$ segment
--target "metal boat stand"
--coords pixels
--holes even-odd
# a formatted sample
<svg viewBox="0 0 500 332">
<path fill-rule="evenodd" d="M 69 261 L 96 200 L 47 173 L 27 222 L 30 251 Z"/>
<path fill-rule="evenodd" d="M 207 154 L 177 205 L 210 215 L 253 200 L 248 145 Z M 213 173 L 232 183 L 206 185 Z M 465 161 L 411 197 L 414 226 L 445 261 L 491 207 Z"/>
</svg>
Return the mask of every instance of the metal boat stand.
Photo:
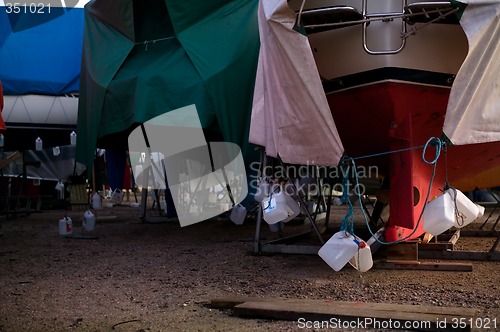
<svg viewBox="0 0 500 332">
<path fill-rule="evenodd" d="M 324 244 L 324 240 L 322 236 L 316 220 L 319 213 L 321 205 L 326 205 L 326 218 L 325 227 L 329 219 L 330 209 L 328 208 L 331 204 L 331 192 L 327 203 L 324 202 L 323 187 L 320 179 L 317 179 L 318 183 L 318 194 L 315 211 L 312 214 L 308 209 L 305 198 L 300 194 L 295 184 L 296 179 L 289 177 L 288 179 L 292 184 L 300 202 L 301 210 L 306 216 L 310 222 L 310 230 L 293 235 L 265 242 L 261 240 L 261 230 L 262 224 L 266 224 L 263 220 L 263 213 L 262 202 L 259 202 L 256 224 L 256 231 L 254 241 L 254 254 L 271 253 L 294 254 L 317 254 L 320 248 Z M 297 241 L 311 236 L 314 235 L 318 238 L 319 245 L 298 245 L 293 243 Z M 268 158 L 261 149 L 261 163 L 260 174 L 264 174 L 263 170 L 266 169 Z M 284 167 L 283 162 L 278 158 L 280 166 Z"/>
<path fill-rule="evenodd" d="M 173 199 L 170 192 L 164 158 L 160 161 L 159 165 L 153 161 L 150 147 L 144 129 L 143 133 L 147 144 L 149 159 L 145 159 L 147 160 L 146 168 L 143 173 L 141 200 L 141 214 L 140 219 L 146 223 L 161 223 L 179 220 L 178 216 L 170 217 L 163 210 L 160 204 L 160 191 L 163 190 L 165 199 L 167 200 L 167 205 L 169 205 L 168 201 Z M 148 184 L 150 180 L 155 181 L 155 171 L 157 176 L 161 176 L 160 183 L 166 189 L 152 189 L 154 200 L 152 206 L 152 210 L 157 210 L 157 215 L 147 215 Z M 236 205 L 225 168 L 221 168 L 222 179 L 218 177 L 215 173 L 212 173 L 218 182 L 220 186 L 226 188 L 229 199 L 233 207 Z M 189 194 L 189 202 L 187 202 L 188 208 L 194 205 L 195 192 L 203 185 L 205 185 L 207 180 L 202 177 L 197 182 L 196 188 L 193 191 L 189 185 L 186 194 Z M 211 171 L 214 172 L 215 170 L 213 162 L 212 152 L 208 143 L 207 147 L 211 160 Z M 171 206 L 174 206 L 174 202 L 171 202 Z"/>
<path fill-rule="evenodd" d="M 484 261 L 500 261 L 500 251 L 498 250 L 500 243 L 500 230 L 498 226 L 500 222 L 500 213 L 490 229 L 488 230 L 484 228 L 500 205 L 500 202 L 494 194 L 493 196 L 497 202 L 489 215 L 477 230 L 467 230 L 466 228 L 457 230 L 448 242 L 448 247 L 446 244 L 434 243 L 430 243 L 420 246 L 418 254 L 422 258 L 440 259 L 459 260 Z M 488 251 L 477 251 L 453 250 L 453 246 L 460 236 L 469 237 L 496 238 L 492 245 Z"/>
<path fill-rule="evenodd" d="M 160 195 L 158 189 L 153 189 L 153 192 L 156 204 L 153 204 L 153 209 L 158 209 L 158 215 L 148 215 L 147 211 L 148 207 L 147 201 L 148 195 L 148 183 L 150 179 L 154 179 L 153 167 L 157 168 L 153 161 L 151 163 L 152 167 L 149 167 L 147 167 L 143 174 L 143 184 L 141 192 L 141 213 L 140 218 L 142 222 L 149 223 L 160 223 L 168 221 L 160 205 Z M 158 172 L 160 170 L 156 169 Z"/>
<path fill-rule="evenodd" d="M 466 228 L 451 230 L 432 238 L 429 234 L 425 235 L 422 241 L 410 241 L 386 247 L 388 260 L 376 262 L 373 267 L 387 269 L 399 269 L 449 271 L 458 271 L 465 272 L 472 271 L 473 265 L 469 262 L 456 262 L 459 261 L 500 261 L 500 252 L 498 248 L 500 244 L 500 230 L 496 229 L 500 215 L 490 230 L 484 230 L 486 223 L 490 220 L 496 209 L 495 206 L 478 230 L 469 230 Z M 456 250 L 455 246 L 461 236 L 464 237 L 480 237 L 489 238 L 488 241 L 492 241 L 492 238 L 496 238 L 489 250 L 483 251 Z M 432 262 L 422 261 L 419 259 L 428 259 L 439 260 L 439 262 Z M 444 262 L 450 260 L 455 262 Z"/>
<path fill-rule="evenodd" d="M 28 188 L 27 168 L 29 167 L 40 168 L 40 161 L 27 161 L 25 158 L 25 151 L 21 152 L 17 151 L 6 155 L 0 147 L 0 184 L 4 186 L 5 192 L 1 193 L 3 202 L 2 203 L 4 209 L 0 211 L 0 215 L 6 219 L 29 216 L 32 212 L 40 212 L 41 206 L 41 195 L 30 195 Z M 3 168 L 18 159 L 22 159 L 22 173 L 15 178 L 11 177 L 3 177 Z M 19 179 L 18 185 L 14 194 L 13 183 L 14 179 Z"/>
<path fill-rule="evenodd" d="M 494 207 L 479 229 L 471 230 L 469 225 L 464 228 L 451 230 L 432 238 L 429 234 L 425 235 L 422 241 L 412 241 L 387 247 L 388 254 L 395 258 L 393 262 L 401 261 L 407 265 L 411 263 L 420 264 L 419 258 L 427 259 L 450 260 L 479 261 L 500 261 L 500 253 L 497 249 L 500 243 L 500 230 L 496 229 L 500 215 L 490 230 L 485 230 L 485 225 L 492 217 L 497 207 Z M 461 236 L 464 237 L 476 237 L 491 238 L 487 240 L 492 242 L 492 238 L 496 238 L 489 250 L 483 251 L 456 250 L 455 246 Z M 462 270 L 459 268 L 465 268 L 463 263 L 457 263 L 455 267 L 460 271 L 470 271 L 468 270 Z M 444 270 L 450 270 L 450 263 L 438 263 L 445 266 Z M 434 269 L 438 270 L 437 265 Z M 472 269 L 472 265 L 468 268 Z M 436 263 L 430 263 L 431 265 Z"/>
</svg>

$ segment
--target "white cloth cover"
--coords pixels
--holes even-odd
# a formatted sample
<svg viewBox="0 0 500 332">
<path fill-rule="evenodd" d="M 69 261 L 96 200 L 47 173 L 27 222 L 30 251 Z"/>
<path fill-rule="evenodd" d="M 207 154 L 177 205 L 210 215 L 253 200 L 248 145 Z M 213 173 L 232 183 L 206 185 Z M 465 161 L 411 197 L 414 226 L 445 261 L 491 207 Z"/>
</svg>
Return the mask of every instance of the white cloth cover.
<svg viewBox="0 0 500 332">
<path fill-rule="evenodd" d="M 455 79 L 451 91 L 443 130 L 453 144 L 460 145 L 500 141 L 500 0 L 460 0 L 460 2 L 467 4 L 460 21 L 469 41 L 469 52 Z"/>
<path fill-rule="evenodd" d="M 264 147 L 267 155 L 274 157 L 278 155 L 287 163 L 309 165 L 337 165 L 343 153 L 343 147 L 330 110 L 307 37 L 293 30 L 296 15 L 288 6 L 286 0 L 260 0 L 258 9 L 259 29 L 261 45 L 255 87 L 249 139 L 250 142 Z"/>
</svg>

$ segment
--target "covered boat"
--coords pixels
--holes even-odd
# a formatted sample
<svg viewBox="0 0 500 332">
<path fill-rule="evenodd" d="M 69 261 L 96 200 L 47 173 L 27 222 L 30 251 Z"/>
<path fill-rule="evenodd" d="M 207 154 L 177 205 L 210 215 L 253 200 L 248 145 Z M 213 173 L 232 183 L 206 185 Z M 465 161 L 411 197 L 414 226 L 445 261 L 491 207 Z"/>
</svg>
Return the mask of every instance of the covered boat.
<svg viewBox="0 0 500 332">
<path fill-rule="evenodd" d="M 128 134 L 139 125 L 161 114 L 190 105 L 195 105 L 202 125 L 207 134 L 219 139 L 238 144 L 242 149 L 246 158 L 252 159 L 255 154 L 248 144 L 248 131 L 255 71 L 259 46 L 256 12 L 257 2 L 253 0 L 213 1 L 207 2 L 150 0 L 144 1 L 92 1 L 85 8 L 85 28 L 78 123 L 77 159 L 91 166 L 96 146 L 126 151 Z"/>
<path fill-rule="evenodd" d="M 491 0 L 437 1 L 379 1 L 297 0 L 290 2 L 290 6 L 296 13 L 296 30 L 307 35 L 334 120 L 347 155 L 359 159 L 361 165 L 376 165 L 381 175 L 387 179 L 386 186 L 390 193 L 390 217 L 386 230 L 386 238 L 390 241 L 421 236 L 424 232 L 420 219 L 430 185 L 430 198 L 440 194 L 446 182 L 463 191 L 500 185 L 500 134 L 499 21 L 500 3 Z M 443 138 L 448 142 L 446 152 L 440 160 L 435 173 L 422 157 L 422 147 L 432 137 Z M 431 161 L 435 157 L 427 154 L 426 159 Z M 382 152 L 401 151 L 388 154 Z"/>
<path fill-rule="evenodd" d="M 89 1 L 54 1 L 29 4 L 24 2 L 8 2 L 0 0 L 0 79 L 3 85 L 4 95 L 4 104 L 3 117 L 8 129 L 5 133 L 5 147 L 6 151 L 17 150 L 34 149 L 37 136 L 42 139 L 45 147 L 70 144 L 70 133 L 76 129 L 83 29 L 83 6 Z"/>
</svg>

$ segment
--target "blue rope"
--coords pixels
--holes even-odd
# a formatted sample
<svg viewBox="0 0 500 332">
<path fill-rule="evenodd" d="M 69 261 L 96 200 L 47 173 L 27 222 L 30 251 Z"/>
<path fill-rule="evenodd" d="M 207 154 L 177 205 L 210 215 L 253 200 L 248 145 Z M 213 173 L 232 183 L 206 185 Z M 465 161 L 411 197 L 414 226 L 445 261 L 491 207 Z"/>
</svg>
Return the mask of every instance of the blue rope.
<svg viewBox="0 0 500 332">
<path fill-rule="evenodd" d="M 341 201 L 344 203 L 349 201 L 348 192 L 348 190 L 344 190 L 348 188 L 349 184 L 349 180 L 347 176 L 345 174 L 347 173 L 343 173 L 344 175 L 343 179 L 342 180 L 342 188 L 344 189 L 342 192 Z"/>
<path fill-rule="evenodd" d="M 408 151 L 419 149 L 424 149 L 423 152 L 423 160 L 428 164 L 432 164 L 436 162 L 439 157 L 441 149 L 445 147 L 446 143 L 437 138 L 433 137 L 431 137 L 426 143 L 425 145 L 416 146 L 412 147 L 395 150 L 387 151 L 373 154 L 350 158 L 352 160 L 356 160 L 369 158 L 386 155 L 391 154 Z M 430 162 L 425 159 L 424 155 L 429 145 L 432 141 L 435 141 L 434 145 L 440 146 L 439 147 L 439 148 L 436 152 L 436 159 Z"/>
<path fill-rule="evenodd" d="M 361 210 L 365 220 L 366 225 L 372 237 L 378 242 L 384 245 L 396 244 L 404 241 L 410 238 L 415 233 L 419 226 L 426 206 L 429 198 L 433 183 L 437 166 L 437 162 L 440 156 L 441 150 L 447 145 L 438 138 L 431 137 L 424 146 L 410 148 L 372 155 L 371 156 L 376 156 L 386 154 L 393 153 L 421 148 L 423 147 L 422 158 L 425 163 L 433 166 L 432 172 L 425 200 L 424 206 L 419 216 L 416 226 L 410 234 L 403 238 L 396 241 L 388 242 L 382 241 L 375 237 L 375 235 L 371 229 L 369 223 L 369 219 L 365 210 L 363 207 L 361 194 L 358 189 L 357 195 L 359 200 Z M 352 164 L 355 177 L 356 188 L 359 188 L 359 178 L 356 167 L 355 159 L 367 158 L 368 156 L 361 157 L 355 158 L 346 157 Z M 425 155 L 427 148 L 431 145 L 436 147 L 435 155 L 434 159 L 430 161 L 426 160 Z M 345 219 L 350 222 L 350 218 L 354 216 L 350 210 L 349 211 L 343 220 L 342 226 L 344 226 L 344 220 Z M 349 200 L 350 208 L 352 210 L 352 205 Z M 352 233 L 354 236 L 353 228 Z M 346 226 L 348 223 L 346 220 Z M 352 224 L 353 226 L 353 219 Z"/>
<path fill-rule="evenodd" d="M 434 137 L 431 137 L 426 143 L 424 146 L 422 153 L 422 160 L 427 164 L 432 165 L 436 164 L 440 156 L 441 150 L 445 145 L 446 144 L 439 139 Z M 426 151 L 430 144 L 436 147 L 434 160 L 430 161 L 426 160 L 425 155 Z M 431 143 L 434 142 L 434 144 Z"/>
<path fill-rule="evenodd" d="M 423 148 L 426 146 L 424 145 L 420 145 L 422 146 L 418 146 L 394 150 L 378 153 L 351 158 L 353 160 L 357 160 L 362 159 L 369 158 L 386 155 L 396 153 L 408 151 L 418 149 Z"/>
<path fill-rule="evenodd" d="M 341 225 L 340 230 L 349 232 L 350 234 L 354 234 L 354 212 L 352 204 L 349 197 L 349 180 L 348 176 L 349 172 L 349 167 L 345 158 L 341 163 L 343 165 L 340 167 L 347 165 L 342 171 L 343 176 L 342 181 L 342 188 L 343 188 L 342 192 L 341 201 L 347 204 L 348 207 L 346 215 L 343 217 Z"/>
<path fill-rule="evenodd" d="M 348 232 L 352 235 L 354 235 L 354 213 L 352 204 L 350 200 L 348 198 L 347 202 L 348 206 L 348 210 L 345 216 L 343 217 L 342 222 L 340 229 L 340 231 L 346 231 Z"/>
</svg>

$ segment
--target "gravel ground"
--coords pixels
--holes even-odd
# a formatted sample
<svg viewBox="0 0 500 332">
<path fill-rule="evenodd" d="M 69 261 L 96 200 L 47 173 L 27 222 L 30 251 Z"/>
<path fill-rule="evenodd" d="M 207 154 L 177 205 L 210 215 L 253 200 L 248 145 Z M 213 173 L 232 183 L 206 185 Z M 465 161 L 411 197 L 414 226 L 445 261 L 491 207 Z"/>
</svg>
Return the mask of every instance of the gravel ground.
<svg viewBox="0 0 500 332">
<path fill-rule="evenodd" d="M 237 318 L 228 310 L 211 309 L 207 305 L 211 299 L 229 296 L 267 297 L 396 303 L 475 308 L 479 309 L 481 318 L 496 319 L 500 325 L 500 262 L 467 262 L 473 264 L 473 272 L 405 271 L 373 269 L 361 275 L 349 266 L 335 273 L 317 255 L 256 255 L 252 253 L 255 222 L 249 219 L 240 227 L 224 219 L 211 220 L 183 228 L 175 222 L 156 224 L 140 223 L 139 209 L 123 206 L 100 211 L 98 216 L 116 216 L 115 220 L 104 219 L 97 224 L 94 234 L 98 239 L 68 239 L 58 235 L 58 220 L 64 215 L 64 211 L 47 211 L 16 219 L 1 222 L 4 235 L 0 237 L 0 331 L 291 331 L 299 330 L 297 322 Z M 457 242 L 460 249 L 487 250 L 494 239 L 462 238 Z M 76 233 L 80 232 L 83 213 L 69 210 L 68 215 L 73 219 Z M 294 232 L 301 230 L 304 225 L 287 225 L 287 231 Z M 277 237 L 264 226 L 263 236 L 269 239 Z"/>
</svg>

